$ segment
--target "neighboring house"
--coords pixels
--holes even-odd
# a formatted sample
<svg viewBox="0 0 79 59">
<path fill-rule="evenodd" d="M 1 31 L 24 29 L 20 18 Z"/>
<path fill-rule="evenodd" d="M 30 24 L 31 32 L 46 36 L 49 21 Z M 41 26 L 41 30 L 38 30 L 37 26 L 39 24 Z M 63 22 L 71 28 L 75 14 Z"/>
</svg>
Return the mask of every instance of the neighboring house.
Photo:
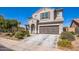
<svg viewBox="0 0 79 59">
<path fill-rule="evenodd" d="M 75 32 L 75 28 L 73 27 L 63 27 L 63 31 L 74 32 Z"/>
<path fill-rule="evenodd" d="M 29 22 L 28 26 L 29 28 L 29 32 L 32 34 L 61 34 L 62 31 L 63 33 L 63 20 L 64 22 L 63 13 L 63 9 L 57 9 L 45 8 L 41 8 L 41 9 L 37 11 L 33 14 L 31 18 L 29 18 Z"/>
<path fill-rule="evenodd" d="M 79 27 L 79 18 L 72 20 L 72 22 L 70 26 L 71 27 L 75 27 L 73 28 Z"/>
<path fill-rule="evenodd" d="M 70 27 L 64 27 L 64 31 L 75 32 L 76 32 L 76 30 L 79 26 L 79 18 L 75 18 L 77 19 L 72 20 Z"/>
</svg>

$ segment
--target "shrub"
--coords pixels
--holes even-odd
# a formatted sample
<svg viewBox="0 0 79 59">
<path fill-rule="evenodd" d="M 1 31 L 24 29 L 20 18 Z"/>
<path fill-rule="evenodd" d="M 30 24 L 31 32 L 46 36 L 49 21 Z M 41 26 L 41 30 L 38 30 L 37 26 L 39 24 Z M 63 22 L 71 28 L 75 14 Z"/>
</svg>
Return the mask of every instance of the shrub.
<svg viewBox="0 0 79 59">
<path fill-rule="evenodd" d="M 8 35 L 11 37 L 14 35 L 11 33 Z"/>
<path fill-rule="evenodd" d="M 23 30 L 22 30 L 20 31 L 19 31 L 15 33 L 15 37 L 19 39 L 23 39 L 23 38 L 26 34 L 28 38 L 30 35 L 28 29 L 27 31 Z"/>
<path fill-rule="evenodd" d="M 28 30 L 24 31 L 26 30 L 22 30 L 20 31 L 24 33 L 25 36 L 26 34 L 28 38 L 30 35 L 29 31 Z"/>
<path fill-rule="evenodd" d="M 19 39 L 24 39 L 22 38 L 26 35 L 22 32 L 20 31 L 15 33 L 15 37 Z"/>
<path fill-rule="evenodd" d="M 79 37 L 79 34 L 77 34 L 77 37 Z"/>
<path fill-rule="evenodd" d="M 74 36 L 75 34 L 75 32 L 69 32 L 72 33 Z"/>
<path fill-rule="evenodd" d="M 23 33 L 23 35 L 26 35 L 26 31 L 19 31 Z"/>
<path fill-rule="evenodd" d="M 62 32 L 60 36 L 61 39 L 66 39 L 70 41 L 76 40 L 75 39 L 75 38 L 73 34 L 69 32 Z"/>
<path fill-rule="evenodd" d="M 12 37 L 12 35 L 13 37 L 15 33 L 7 33 L 4 35 Z"/>
<path fill-rule="evenodd" d="M 62 47 L 71 48 L 72 48 L 72 46 L 71 41 L 70 41 L 66 39 L 63 39 L 58 41 L 58 46 Z"/>
<path fill-rule="evenodd" d="M 4 29 L 3 28 L 2 32 L 8 32 L 8 30 Z"/>
<path fill-rule="evenodd" d="M 31 35 L 29 34 L 26 36 L 29 37 Z"/>
<path fill-rule="evenodd" d="M 29 31 L 27 29 L 26 34 L 28 38 L 30 35 Z"/>
</svg>

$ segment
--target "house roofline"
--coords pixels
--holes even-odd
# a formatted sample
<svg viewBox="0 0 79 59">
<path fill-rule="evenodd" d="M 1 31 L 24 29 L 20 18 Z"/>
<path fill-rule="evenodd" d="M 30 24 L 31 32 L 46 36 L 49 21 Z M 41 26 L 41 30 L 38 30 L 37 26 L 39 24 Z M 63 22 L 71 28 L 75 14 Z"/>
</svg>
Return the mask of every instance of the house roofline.
<svg viewBox="0 0 79 59">
<path fill-rule="evenodd" d="M 74 20 L 72 20 L 70 27 L 72 26 L 73 22 L 75 22 L 79 27 L 79 24 L 76 20 L 75 18 Z"/>
</svg>

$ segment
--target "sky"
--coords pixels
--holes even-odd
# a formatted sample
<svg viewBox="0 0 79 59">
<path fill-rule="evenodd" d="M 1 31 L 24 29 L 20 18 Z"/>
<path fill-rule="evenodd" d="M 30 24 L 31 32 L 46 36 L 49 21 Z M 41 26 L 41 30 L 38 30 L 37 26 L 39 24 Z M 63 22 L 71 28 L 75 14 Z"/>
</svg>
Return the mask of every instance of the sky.
<svg viewBox="0 0 79 59">
<path fill-rule="evenodd" d="M 23 26 L 24 28 L 25 24 L 28 24 L 28 20 L 29 22 L 28 17 L 31 17 L 33 13 L 34 13 L 42 7 L 0 7 L 0 15 L 4 16 L 5 19 L 15 19 L 19 21 L 20 23 L 21 21 L 21 26 Z M 65 27 L 70 26 L 71 22 L 73 19 L 74 18 L 79 18 L 79 8 L 77 7 L 62 7 L 63 8 L 64 12 L 63 10 L 64 22 L 64 26 L 67 26 Z M 58 8 L 62 8 L 60 7 L 58 7 Z M 53 8 L 53 7 L 52 6 L 52 8 Z M 54 8 L 55 8 L 55 7 L 54 6 Z M 57 8 L 57 7 L 56 7 L 56 8 Z"/>
</svg>

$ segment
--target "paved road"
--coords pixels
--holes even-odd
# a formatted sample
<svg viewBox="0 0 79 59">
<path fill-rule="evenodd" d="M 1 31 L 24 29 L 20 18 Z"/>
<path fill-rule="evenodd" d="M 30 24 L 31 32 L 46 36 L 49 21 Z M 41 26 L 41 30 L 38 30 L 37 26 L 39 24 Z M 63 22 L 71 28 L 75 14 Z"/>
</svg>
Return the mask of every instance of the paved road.
<svg viewBox="0 0 79 59">
<path fill-rule="evenodd" d="M 3 46 L 3 45 L 0 44 L 0 51 L 13 51 L 13 50 Z"/>
</svg>

